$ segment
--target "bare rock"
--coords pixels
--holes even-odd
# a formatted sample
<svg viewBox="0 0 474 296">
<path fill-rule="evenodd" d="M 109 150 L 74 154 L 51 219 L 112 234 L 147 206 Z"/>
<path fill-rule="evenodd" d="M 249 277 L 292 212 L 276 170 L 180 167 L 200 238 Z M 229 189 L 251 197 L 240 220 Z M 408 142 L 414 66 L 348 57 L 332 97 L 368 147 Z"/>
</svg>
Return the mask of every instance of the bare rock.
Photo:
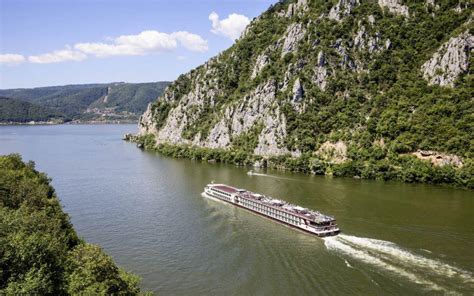
<svg viewBox="0 0 474 296">
<path fill-rule="evenodd" d="M 411 153 L 413 155 L 422 160 L 430 161 L 433 165 L 437 166 L 441 166 L 450 165 L 459 168 L 463 167 L 463 160 L 459 156 L 451 154 L 447 154 L 435 151 L 428 151 L 418 150 L 418 151 Z"/>
<path fill-rule="evenodd" d="M 289 153 L 288 149 L 284 148 L 283 142 L 287 135 L 286 130 L 286 120 L 284 115 L 277 108 L 274 114 L 270 114 L 265 117 L 263 121 L 264 127 L 261 132 L 258 139 L 258 144 L 254 151 L 254 154 L 266 157 L 283 155 Z"/>
<path fill-rule="evenodd" d="M 294 83 L 293 85 L 292 94 L 292 98 L 291 103 L 293 107 L 297 112 L 301 113 L 304 109 L 302 105 L 303 98 L 304 94 L 304 89 L 299 78 L 297 78 Z"/>
<path fill-rule="evenodd" d="M 264 53 L 258 56 L 254 67 L 252 72 L 251 77 L 253 79 L 258 76 L 258 75 L 267 64 L 268 66 L 269 60 L 268 56 Z"/>
<path fill-rule="evenodd" d="M 312 77 L 312 83 L 318 86 L 321 90 L 325 90 L 327 83 L 328 72 L 326 66 L 326 59 L 324 54 L 321 50 L 318 54 L 317 63 L 316 67 L 314 69 L 314 73 Z"/>
<path fill-rule="evenodd" d="M 344 17 L 350 15 L 351 12 L 354 7 L 359 4 L 359 0 L 339 0 L 337 4 L 331 8 L 328 17 L 330 19 L 338 21 L 342 20 Z"/>
<path fill-rule="evenodd" d="M 401 4 L 399 0 L 378 0 L 378 3 L 381 8 L 387 8 L 391 13 L 401 15 L 407 17 L 409 17 L 409 10 L 407 6 Z"/>
<path fill-rule="evenodd" d="M 321 146 L 315 153 L 317 155 L 321 158 L 331 163 L 338 164 L 343 163 L 348 160 L 347 159 L 347 146 L 343 141 L 339 141 L 335 143 L 328 141 L 324 142 Z"/>
<path fill-rule="evenodd" d="M 454 86 L 454 81 L 463 73 L 467 72 L 469 65 L 469 58 L 474 46 L 474 35 L 469 34 L 469 30 L 456 37 L 452 37 L 448 42 L 444 44 L 434 53 L 433 57 L 422 65 L 421 70 L 423 73 L 423 77 L 428 81 L 430 85 L 436 85 L 452 87 Z"/>
<path fill-rule="evenodd" d="M 152 134 L 156 134 L 157 132 L 154 122 L 154 115 L 152 111 L 152 103 L 150 103 L 147 108 L 145 112 L 140 116 L 139 121 L 138 131 L 138 135 L 145 135 L 150 133 Z"/>
<path fill-rule="evenodd" d="M 333 47 L 339 55 L 341 59 L 338 65 L 344 68 L 349 69 L 353 71 L 357 71 L 357 66 L 355 62 L 353 61 L 349 55 L 349 52 L 346 46 L 342 44 L 342 40 L 341 39 L 337 39 L 334 44 Z"/>
<path fill-rule="evenodd" d="M 293 23 L 288 27 L 286 31 L 282 48 L 281 58 L 282 57 L 291 52 L 297 51 L 298 45 L 298 44 L 304 37 L 306 33 L 306 29 L 299 23 Z M 280 40 L 280 42 L 283 41 L 283 40 Z"/>
<path fill-rule="evenodd" d="M 299 62 L 293 64 L 289 64 L 283 78 L 283 82 L 279 84 L 279 88 L 283 91 L 285 91 L 290 83 L 300 70 L 304 68 L 305 64 L 305 61 L 301 60 L 297 61 Z"/>
<path fill-rule="evenodd" d="M 230 144 L 230 138 L 229 129 L 226 123 L 226 119 L 221 119 L 211 130 L 207 139 L 205 146 L 209 148 L 225 148 L 229 146 Z"/>
<path fill-rule="evenodd" d="M 289 5 L 287 10 L 286 13 L 283 13 L 282 16 L 284 15 L 286 17 L 291 17 L 296 15 L 300 16 L 304 14 L 304 12 L 309 11 L 308 0 L 299 0 L 295 3 L 293 3 Z"/>
</svg>

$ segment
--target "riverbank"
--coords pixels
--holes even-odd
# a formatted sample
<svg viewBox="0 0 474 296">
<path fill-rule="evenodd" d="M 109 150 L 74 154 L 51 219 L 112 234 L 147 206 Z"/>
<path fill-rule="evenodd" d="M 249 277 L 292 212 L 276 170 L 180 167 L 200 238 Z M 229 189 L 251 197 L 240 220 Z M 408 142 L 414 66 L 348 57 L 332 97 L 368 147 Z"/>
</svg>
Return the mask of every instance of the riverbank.
<svg viewBox="0 0 474 296">
<path fill-rule="evenodd" d="M 120 124 L 137 124 L 137 121 L 121 121 L 117 120 L 111 121 L 104 121 L 92 120 L 90 121 L 77 121 L 59 122 L 45 121 L 47 122 L 42 121 L 34 122 L 36 121 L 26 122 L 0 122 L 0 126 L 13 126 L 18 125 L 25 126 L 46 125 L 99 125 Z"/>
<path fill-rule="evenodd" d="M 127 133 L 122 139 L 136 143 L 138 148 L 155 151 L 163 155 L 178 158 L 184 158 L 213 163 L 222 163 L 259 168 L 266 168 L 304 173 L 316 175 L 327 175 L 339 177 L 352 177 L 358 179 L 389 180 L 395 180 L 408 183 L 423 183 L 454 186 L 459 188 L 474 189 L 474 164 L 469 160 L 460 168 L 450 165 L 437 166 L 428 161 L 420 159 L 413 155 L 389 153 L 386 157 L 378 159 L 351 159 L 338 163 L 330 162 L 315 155 L 303 154 L 299 157 L 294 157 L 290 155 L 285 155 L 265 158 L 246 151 L 234 149 L 215 149 L 192 146 L 186 146 L 166 144 L 157 144 L 154 136 L 150 134 L 143 136 L 137 136 Z"/>
<path fill-rule="evenodd" d="M 0 156 L 0 178 L 4 194 L 0 195 L 0 215 L 2 254 L 0 269 L 1 278 L 0 285 L 0 294 L 38 294 L 116 294 L 139 295 L 139 277 L 118 267 L 110 256 L 105 253 L 99 246 L 87 243 L 78 236 L 69 219 L 68 215 L 64 212 L 47 175 L 36 170 L 34 161 L 24 162 L 19 154 L 11 154 L 4 156 Z"/>
</svg>

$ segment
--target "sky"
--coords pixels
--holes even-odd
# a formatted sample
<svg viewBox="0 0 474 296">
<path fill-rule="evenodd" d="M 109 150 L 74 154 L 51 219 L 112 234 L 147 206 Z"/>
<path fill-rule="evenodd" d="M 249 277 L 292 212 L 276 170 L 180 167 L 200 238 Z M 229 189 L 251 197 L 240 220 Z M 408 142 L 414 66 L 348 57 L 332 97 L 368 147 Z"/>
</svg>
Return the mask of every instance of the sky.
<svg viewBox="0 0 474 296">
<path fill-rule="evenodd" d="M 172 81 L 180 75 L 196 67 L 232 45 L 241 32 L 252 19 L 266 10 L 275 0 L 0 0 L 0 89 L 37 87 L 58 85 L 91 83 Z"/>
</svg>

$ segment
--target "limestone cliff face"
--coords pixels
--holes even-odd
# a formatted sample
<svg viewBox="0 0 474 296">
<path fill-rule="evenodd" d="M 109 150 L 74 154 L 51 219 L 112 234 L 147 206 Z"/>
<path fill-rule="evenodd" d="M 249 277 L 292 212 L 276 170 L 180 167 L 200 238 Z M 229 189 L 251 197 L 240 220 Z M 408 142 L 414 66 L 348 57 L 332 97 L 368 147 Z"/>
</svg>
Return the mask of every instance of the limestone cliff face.
<svg viewBox="0 0 474 296">
<path fill-rule="evenodd" d="M 399 135 L 390 129 L 394 122 L 398 124 L 417 118 L 421 111 L 420 104 L 413 103 L 391 113 L 384 110 L 394 102 L 392 89 L 402 89 L 406 86 L 393 87 L 405 76 L 412 82 L 413 76 L 426 85 L 453 86 L 455 80 L 463 75 L 468 75 L 469 63 L 474 41 L 467 26 L 459 35 L 459 26 L 466 26 L 466 12 L 455 12 L 455 4 L 448 10 L 436 1 L 414 4 L 401 0 L 379 0 L 375 1 L 339 0 L 331 2 L 314 0 L 278 1 L 262 15 L 254 19 L 233 46 L 199 67 L 179 77 L 155 103 L 151 104 L 141 118 L 139 124 L 139 135 L 153 134 L 158 144 L 162 143 L 224 149 L 239 148 L 242 142 L 250 143 L 253 154 L 268 157 L 283 155 L 299 156 L 303 153 L 329 159 L 336 164 L 350 160 L 349 147 L 361 147 L 363 140 L 370 144 L 384 136 L 385 142 L 383 149 L 389 149 L 391 142 L 398 143 L 404 139 L 396 140 Z M 441 33 L 420 23 L 419 19 L 439 25 L 437 17 L 441 14 L 440 23 L 451 17 L 457 19 L 445 22 L 453 27 Z M 409 41 L 405 35 L 407 31 L 430 33 L 430 41 L 421 45 L 424 35 Z M 449 40 L 445 43 L 434 40 L 433 36 L 440 40 Z M 414 146 L 410 152 L 416 151 L 419 147 Z M 437 141 L 435 136 L 429 143 Z M 417 42 L 416 47 L 409 47 Z"/>
<path fill-rule="evenodd" d="M 443 86 L 453 87 L 455 80 L 462 74 L 467 72 L 469 64 L 469 59 L 474 47 L 474 36 L 467 31 L 465 31 L 459 35 L 450 39 L 444 44 L 433 54 L 432 58 L 423 64 L 421 68 L 424 78 L 429 81 L 430 84 L 435 84 Z"/>
<path fill-rule="evenodd" d="M 392 13 L 400 15 L 407 17 L 409 17 L 409 11 L 408 7 L 402 4 L 400 0 L 378 0 L 378 4 L 382 7 L 386 8 Z"/>
</svg>

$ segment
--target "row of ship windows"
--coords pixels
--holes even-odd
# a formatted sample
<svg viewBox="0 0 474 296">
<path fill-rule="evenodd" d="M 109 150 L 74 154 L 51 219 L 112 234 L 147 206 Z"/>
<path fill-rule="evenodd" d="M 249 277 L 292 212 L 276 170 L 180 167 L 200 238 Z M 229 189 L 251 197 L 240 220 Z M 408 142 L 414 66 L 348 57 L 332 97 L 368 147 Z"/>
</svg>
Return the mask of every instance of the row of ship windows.
<svg viewBox="0 0 474 296">
<path fill-rule="evenodd" d="M 257 203 L 245 200 L 242 200 L 242 204 L 248 207 L 256 210 L 274 218 L 285 221 L 285 222 L 293 224 L 299 224 L 301 219 L 297 218 L 294 216 L 287 213 L 270 208 Z"/>
<path fill-rule="evenodd" d="M 230 197 L 226 196 L 219 195 L 220 198 L 226 200 L 230 201 L 232 199 Z"/>
<path fill-rule="evenodd" d="M 230 197 L 230 194 L 213 188 L 211 188 L 211 190 L 216 192 L 220 194 L 222 194 L 226 196 Z"/>
</svg>

